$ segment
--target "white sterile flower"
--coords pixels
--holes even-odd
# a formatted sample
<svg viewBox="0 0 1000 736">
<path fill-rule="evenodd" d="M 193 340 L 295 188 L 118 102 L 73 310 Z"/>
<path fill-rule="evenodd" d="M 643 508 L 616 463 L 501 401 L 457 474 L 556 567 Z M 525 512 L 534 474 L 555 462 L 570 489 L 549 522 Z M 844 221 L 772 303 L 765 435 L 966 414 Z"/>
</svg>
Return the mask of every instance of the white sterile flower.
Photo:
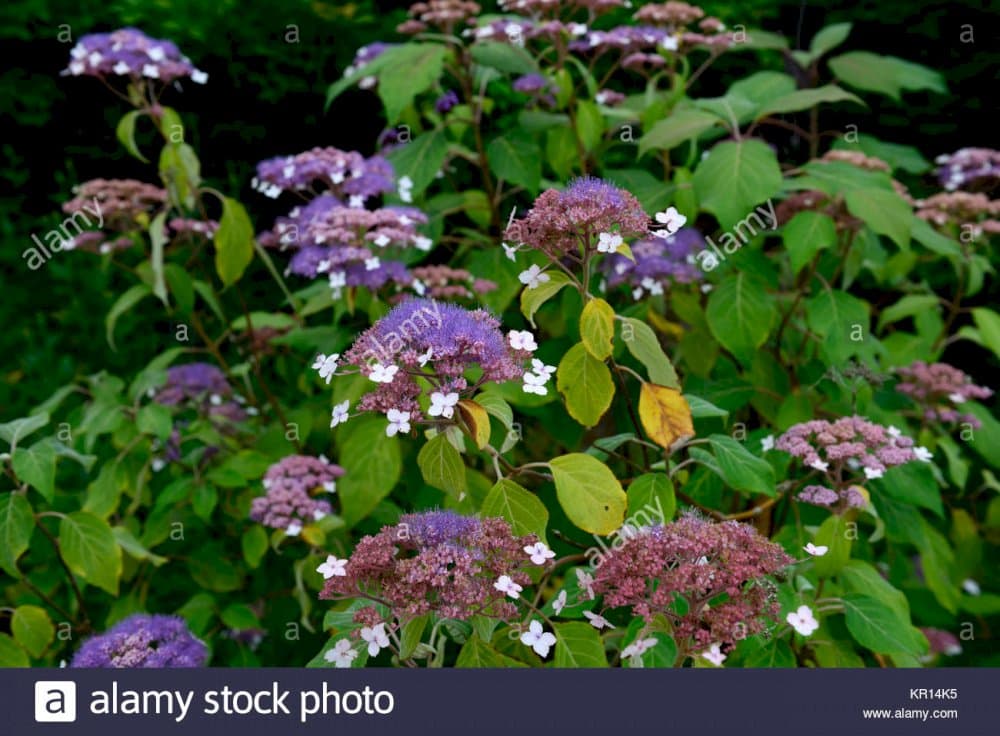
<svg viewBox="0 0 1000 736">
<path fill-rule="evenodd" d="M 638 664 L 641 657 L 648 650 L 656 645 L 657 640 L 653 637 L 642 639 L 637 639 L 623 649 L 621 655 L 623 659 L 631 659 L 633 665 Z"/>
<path fill-rule="evenodd" d="M 392 241 L 389 237 L 383 233 L 377 236 L 373 241 L 374 245 L 381 248 L 387 246 Z"/>
<path fill-rule="evenodd" d="M 69 66 L 69 70 L 72 75 L 80 75 L 86 70 L 86 66 L 81 60 L 76 60 L 71 62 Z"/>
<path fill-rule="evenodd" d="M 664 225 L 668 235 L 671 235 L 679 230 L 687 221 L 687 217 L 681 214 L 673 207 L 669 207 L 666 211 L 656 213 L 654 217 L 657 223 Z"/>
<path fill-rule="evenodd" d="M 616 252 L 623 243 L 623 239 L 619 234 L 613 233 L 603 232 L 599 235 L 597 247 L 598 252 L 612 254 Z"/>
<path fill-rule="evenodd" d="M 775 439 L 773 435 L 768 435 L 761 440 L 761 447 L 762 451 L 771 451 L 774 447 Z"/>
<path fill-rule="evenodd" d="M 342 292 L 342 288 L 346 285 L 346 272 L 340 271 L 331 272 L 329 276 L 329 283 L 333 298 L 339 298 Z"/>
<path fill-rule="evenodd" d="M 815 618 L 811 609 L 806 605 L 802 605 L 794 612 L 789 613 L 786 617 L 786 621 L 790 625 L 802 636 L 809 636 L 819 628 L 819 623 Z"/>
<path fill-rule="evenodd" d="M 285 178 L 289 178 L 293 177 L 295 172 L 295 168 L 294 164 L 286 164 L 282 170 L 282 174 Z"/>
<path fill-rule="evenodd" d="M 285 530 L 285 535 L 291 537 L 298 536 L 302 530 L 302 526 L 300 522 L 296 521 L 291 521 L 288 525 Z"/>
<path fill-rule="evenodd" d="M 422 281 L 418 279 L 414 279 L 411 286 L 414 292 L 420 296 L 423 296 L 426 292 L 426 285 Z"/>
<path fill-rule="evenodd" d="M 635 287 L 632 292 L 633 299 L 637 301 L 642 298 L 645 292 L 641 287 Z"/>
<path fill-rule="evenodd" d="M 449 418 L 453 417 L 456 406 L 459 400 L 459 394 L 456 392 L 451 392 L 447 394 L 440 392 L 433 392 L 431 395 L 431 404 L 428 410 L 428 416 L 441 416 L 445 418 Z"/>
<path fill-rule="evenodd" d="M 338 668 L 350 668 L 354 659 L 357 657 L 357 652 L 354 650 L 350 641 L 346 639 L 342 639 L 337 642 L 334 647 L 326 651 L 323 658 L 328 662 L 332 663 Z"/>
<path fill-rule="evenodd" d="M 520 282 L 528 287 L 528 289 L 533 289 L 550 280 L 550 276 L 542 271 L 542 270 L 536 263 L 527 270 L 520 273 L 518 277 Z"/>
<path fill-rule="evenodd" d="M 678 48 L 678 42 L 676 36 L 667 36 L 660 42 L 660 46 L 666 50 L 671 51 L 676 51 Z"/>
<path fill-rule="evenodd" d="M 206 84 L 208 80 L 209 76 L 205 71 L 194 69 L 191 75 L 192 82 L 201 85 Z"/>
<path fill-rule="evenodd" d="M 211 394 L 209 397 L 210 404 L 214 406 L 219 406 L 224 402 L 221 396 L 217 394 Z"/>
<path fill-rule="evenodd" d="M 864 471 L 867 480 L 877 479 L 883 477 L 885 471 L 878 469 L 873 469 L 865 466 Z"/>
<path fill-rule="evenodd" d="M 403 202 L 412 202 L 412 193 L 413 183 L 411 177 L 403 175 L 398 182 L 398 193 Z"/>
<path fill-rule="evenodd" d="M 118 61 L 115 65 L 112 70 L 116 75 L 125 75 L 130 73 L 131 69 L 128 64 L 123 61 Z"/>
<path fill-rule="evenodd" d="M 322 484 L 323 489 L 327 492 L 332 494 L 336 492 L 336 481 L 327 481 Z"/>
<path fill-rule="evenodd" d="M 543 396 L 548 394 L 548 389 L 545 384 L 549 381 L 547 376 L 540 376 L 527 372 L 522 376 L 523 382 L 522 390 L 526 393 L 539 395 Z"/>
<path fill-rule="evenodd" d="M 146 77 L 153 78 L 159 78 L 159 69 L 156 65 L 150 64 L 144 64 L 142 68 L 142 75 Z"/>
<path fill-rule="evenodd" d="M 828 469 L 829 465 L 827 462 L 817 459 L 807 464 L 811 467 L 817 470 L 825 472 Z"/>
<path fill-rule="evenodd" d="M 605 104 L 609 96 L 608 91 L 602 90 L 595 95 L 595 101 L 599 104 Z"/>
<path fill-rule="evenodd" d="M 154 47 L 147 49 L 146 54 L 147 52 L 148 57 L 154 61 L 162 61 L 165 57 L 165 53 L 161 47 Z"/>
<path fill-rule="evenodd" d="M 921 446 L 913 448 L 913 451 L 917 459 L 924 462 L 930 462 L 933 457 L 933 455 L 926 447 Z"/>
<path fill-rule="evenodd" d="M 272 184 L 267 186 L 266 190 L 263 192 L 265 196 L 272 199 L 276 199 L 281 194 L 282 190 L 279 186 Z"/>
<path fill-rule="evenodd" d="M 567 594 L 566 590 L 562 590 L 557 597 L 553 600 L 552 605 L 554 611 L 556 615 L 561 615 L 562 610 L 565 608 L 567 601 Z"/>
<path fill-rule="evenodd" d="M 365 259 L 366 270 L 369 271 L 377 270 L 381 265 L 380 259 L 377 257 L 373 257 L 371 258 Z"/>
<path fill-rule="evenodd" d="M 323 519 L 327 515 L 326 512 L 317 509 L 317 510 L 313 511 L 312 516 L 315 521 L 319 521 Z"/>
<path fill-rule="evenodd" d="M 429 347 L 426 352 L 422 354 L 418 357 L 419 365 L 422 367 L 426 365 L 428 361 L 429 362 L 433 355 L 433 348 Z"/>
<path fill-rule="evenodd" d="M 965 592 L 972 596 L 979 596 L 981 593 L 981 589 L 977 581 L 970 578 L 963 581 L 961 586 Z"/>
<path fill-rule="evenodd" d="M 389 424 L 386 430 L 386 435 L 390 437 L 394 436 L 398 433 L 403 432 L 409 432 L 411 428 L 409 423 L 410 417 L 410 412 L 402 412 L 397 409 L 393 408 L 388 410 L 386 414 Z"/>
<path fill-rule="evenodd" d="M 528 554 L 533 564 L 538 565 L 544 565 L 548 560 L 555 558 L 555 552 L 548 548 L 543 542 L 539 541 L 532 545 L 528 545 L 523 547 L 524 552 Z"/>
<path fill-rule="evenodd" d="M 151 462 L 151 468 L 154 473 L 159 473 L 166 465 L 166 461 L 161 458 L 154 458 Z"/>
<path fill-rule="evenodd" d="M 897 438 L 901 436 L 901 430 L 894 426 L 890 425 L 887 429 L 888 434 L 893 438 Z"/>
<path fill-rule="evenodd" d="M 376 656 L 381 649 L 389 647 L 390 643 L 388 636 L 386 632 L 384 623 L 380 623 L 373 627 L 363 627 L 360 632 L 361 639 L 368 643 L 368 652 L 370 656 Z"/>
<path fill-rule="evenodd" d="M 74 46 L 70 53 L 71 57 L 78 60 L 83 58 L 87 56 L 87 52 L 85 46 L 79 45 Z"/>
<path fill-rule="evenodd" d="M 966 402 L 966 397 L 962 393 L 958 392 L 953 393 L 949 394 L 948 398 L 954 403 L 958 404 Z"/>
<path fill-rule="evenodd" d="M 708 650 L 702 653 L 701 656 L 716 666 L 721 667 L 727 656 L 721 652 L 721 646 L 717 643 L 713 643 Z"/>
<path fill-rule="evenodd" d="M 507 258 L 512 261 L 516 261 L 516 254 L 519 249 L 517 246 L 511 246 L 506 243 L 502 243 L 502 247 Z"/>
<path fill-rule="evenodd" d="M 508 340 L 511 347 L 517 350 L 525 350 L 533 353 L 538 347 L 533 334 L 529 331 L 523 331 L 511 330 L 508 334 Z"/>
<path fill-rule="evenodd" d="M 351 195 L 349 198 L 349 207 L 357 209 L 363 208 L 365 203 L 365 197 L 362 195 Z"/>
<path fill-rule="evenodd" d="M 538 375 L 547 379 L 556 371 L 556 367 L 546 364 L 542 361 L 536 358 L 532 358 L 532 367 L 534 372 Z"/>
<path fill-rule="evenodd" d="M 523 587 L 514 581 L 507 575 L 502 575 L 494 582 L 493 587 L 497 590 L 505 594 L 512 599 L 519 599 Z"/>
<path fill-rule="evenodd" d="M 332 411 L 330 427 L 332 428 L 347 422 L 349 418 L 349 400 L 345 400 L 345 401 L 334 406 Z"/>
<path fill-rule="evenodd" d="M 370 380 L 377 383 L 391 383 L 399 370 L 398 366 L 394 365 L 384 365 L 380 363 L 375 363 L 369 376 Z"/>
<path fill-rule="evenodd" d="M 87 59 L 90 65 L 95 67 L 98 66 L 104 57 L 100 53 L 95 51 L 91 53 Z"/>
<path fill-rule="evenodd" d="M 413 243 L 417 249 L 425 252 L 430 251 L 433 245 L 432 239 L 421 235 L 414 236 Z"/>
<path fill-rule="evenodd" d="M 587 25 L 583 23 L 570 23 L 568 27 L 571 36 L 575 37 L 579 37 L 584 35 L 587 33 L 588 29 Z"/>
<path fill-rule="evenodd" d="M 828 551 L 828 547 L 824 545 L 817 546 L 810 542 L 803 548 L 809 555 L 817 557 L 824 556 Z"/>
<path fill-rule="evenodd" d="M 376 85 L 378 80 L 376 76 L 367 76 L 359 80 L 358 84 L 359 88 L 367 90 L 372 88 Z"/>
<path fill-rule="evenodd" d="M 595 595 L 593 588 L 594 580 L 591 574 L 579 568 L 575 571 L 579 588 L 586 592 L 588 599 L 593 599 Z"/>
<path fill-rule="evenodd" d="M 606 628 L 611 629 L 615 629 L 615 626 L 613 625 L 602 616 L 589 611 L 584 611 L 583 614 L 593 627 L 599 630 Z"/>
<path fill-rule="evenodd" d="M 539 656 L 543 658 L 547 656 L 551 648 L 556 642 L 556 637 L 550 632 L 545 632 L 541 623 L 537 619 L 530 622 L 528 631 L 521 634 L 520 641 L 527 646 L 530 646 Z"/>
<path fill-rule="evenodd" d="M 346 576 L 346 565 L 348 560 L 344 559 L 340 559 L 330 554 L 323 563 L 316 568 L 316 571 L 322 575 L 325 580 L 329 579 L 336 576 Z"/>
<path fill-rule="evenodd" d="M 494 33 L 494 29 L 490 26 L 484 26 L 486 27 L 479 28 L 475 30 L 475 37 L 479 39 L 491 37 Z"/>
<path fill-rule="evenodd" d="M 336 353 L 330 355 L 326 355 L 321 353 L 317 357 L 312 366 L 313 369 L 318 370 L 320 378 L 325 379 L 328 385 L 337 368 L 340 355 Z"/>
<path fill-rule="evenodd" d="M 342 183 L 345 179 L 345 174 L 341 171 L 335 171 L 331 176 L 331 180 L 334 184 L 338 184 Z"/>
<path fill-rule="evenodd" d="M 648 290 L 651 296 L 663 295 L 664 291 L 662 283 L 653 279 L 650 277 L 642 278 L 641 286 Z"/>
</svg>

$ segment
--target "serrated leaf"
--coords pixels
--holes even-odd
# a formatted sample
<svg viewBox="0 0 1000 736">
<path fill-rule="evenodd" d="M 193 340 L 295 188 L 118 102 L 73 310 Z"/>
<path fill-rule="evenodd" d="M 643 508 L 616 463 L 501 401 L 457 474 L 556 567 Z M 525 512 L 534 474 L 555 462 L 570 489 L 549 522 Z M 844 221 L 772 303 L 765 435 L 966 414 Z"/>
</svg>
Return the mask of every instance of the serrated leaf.
<svg viewBox="0 0 1000 736">
<path fill-rule="evenodd" d="M 91 583 L 113 595 L 118 595 L 119 581 L 122 571 L 122 557 L 120 549 L 109 525 L 103 520 L 89 512 L 77 511 L 62 517 L 59 527 L 59 544 L 61 556 L 71 571 Z"/>
<path fill-rule="evenodd" d="M 596 298 L 588 301 L 583 310 L 580 321 L 580 332 L 582 342 L 588 351 L 594 358 L 603 361 L 610 357 L 613 349 L 612 341 L 614 333 L 614 311 L 608 303 L 602 299 Z"/>
<path fill-rule="evenodd" d="M 541 306 L 570 282 L 569 277 L 559 270 L 551 269 L 546 272 L 550 279 L 534 288 L 526 288 L 522 291 L 520 299 L 521 311 L 534 328 L 534 315 Z"/>
<path fill-rule="evenodd" d="M 775 314 L 774 299 L 766 290 L 763 284 L 742 272 L 737 272 L 726 277 L 710 295 L 705 315 L 711 332 L 718 342 L 745 363 L 767 340 Z"/>
<path fill-rule="evenodd" d="M 667 117 L 658 122 L 645 134 L 639 139 L 639 157 L 651 149 L 667 151 L 686 141 L 697 137 L 706 131 L 722 124 L 722 120 L 714 114 L 694 108 L 685 108 L 673 112 Z"/>
<path fill-rule="evenodd" d="M 569 414 L 584 427 L 595 426 L 611 405 L 615 390 L 610 371 L 603 362 L 593 357 L 587 350 L 583 343 L 576 343 L 564 356 L 557 369 L 557 389 L 564 397 Z"/>
<path fill-rule="evenodd" d="M 645 431 L 652 440 L 668 451 L 680 441 L 695 436 L 690 408 L 679 390 L 650 383 L 643 383 L 640 391 L 639 408 L 639 417 Z"/>
<path fill-rule="evenodd" d="M 525 187 L 531 193 L 536 193 L 539 189 L 541 174 L 541 152 L 537 143 L 528 135 L 518 132 L 511 132 L 494 138 L 487 146 L 486 150 L 492 172 L 497 178 L 501 178 L 513 184 Z"/>
<path fill-rule="evenodd" d="M 17 447 L 11 459 L 12 467 L 19 480 L 28 483 L 46 498 L 50 503 L 54 499 L 55 487 L 56 455 L 51 444 L 47 439 L 36 443 L 29 448 Z"/>
<path fill-rule="evenodd" d="M 252 223 L 243 205 L 235 199 L 224 197 L 223 202 L 223 213 L 220 220 L 219 227 L 214 236 L 215 248 L 215 261 L 216 271 L 225 287 L 237 282 L 253 258 L 255 236 Z"/>
<path fill-rule="evenodd" d="M 596 629 L 588 623 L 578 622 L 554 624 L 556 640 L 554 659 L 554 666 L 558 668 L 603 668 L 608 666 L 607 660 L 602 639 Z"/>
<path fill-rule="evenodd" d="M 145 297 L 152 294 L 152 290 L 144 283 L 134 285 L 120 295 L 105 317 L 105 329 L 107 342 L 113 350 L 117 350 L 114 341 L 114 330 L 118 319 Z"/>
<path fill-rule="evenodd" d="M 15 608 L 11 621 L 11 631 L 16 641 L 32 656 L 37 658 L 41 656 L 55 637 L 55 628 L 46 611 L 38 606 L 28 605 L 22 605 Z"/>
<path fill-rule="evenodd" d="M 568 518 L 578 527 L 592 534 L 607 535 L 620 528 L 624 520 L 627 498 L 619 482 L 607 466 L 591 456 L 580 453 L 573 453 L 553 459 L 549 464 L 555 482 L 558 499 Z"/>
<path fill-rule="evenodd" d="M 835 223 L 828 215 L 813 211 L 804 211 L 796 214 L 784 227 L 782 231 L 783 243 L 788 251 L 793 275 L 797 275 L 805 265 L 809 263 L 820 250 L 832 247 L 838 242 Z"/>
<path fill-rule="evenodd" d="M 782 174 L 775 154 L 767 145 L 758 140 L 746 140 L 738 142 L 728 141 L 715 145 L 698 165 L 693 178 L 695 190 L 702 207 L 715 215 L 724 229 L 730 229 L 744 218 L 754 213 L 754 206 L 780 193 L 783 182 Z"/>
<path fill-rule="evenodd" d="M 674 487 L 668 475 L 664 473 L 647 473 L 635 478 L 627 489 L 628 518 L 633 525 L 642 526 L 645 519 L 664 524 L 672 519 L 676 510 L 676 500 Z"/>
<path fill-rule="evenodd" d="M 643 364 L 646 369 L 651 382 L 663 386 L 680 389 L 680 384 L 674 366 L 662 348 L 654 332 L 650 327 L 640 320 L 632 318 L 621 318 L 623 325 L 621 332 L 622 339 L 630 353 Z"/>
<path fill-rule="evenodd" d="M 863 107 L 867 107 L 863 101 L 855 95 L 835 85 L 825 85 L 817 88 L 797 90 L 789 94 L 771 101 L 763 106 L 757 113 L 758 119 L 771 115 L 789 113 L 813 108 L 822 103 L 852 102 Z"/>
<path fill-rule="evenodd" d="M 433 130 L 423 134 L 391 151 L 387 156 L 395 171 L 397 178 L 408 176 L 413 183 L 412 192 L 413 196 L 419 196 L 435 178 L 444 163 L 448 150 L 448 140 L 443 130 Z"/>
<path fill-rule="evenodd" d="M 18 558 L 28 549 L 35 522 L 32 507 L 23 495 L 13 492 L 8 492 L 0 495 L 0 568 L 16 579 L 20 577 L 16 564 Z"/>
<path fill-rule="evenodd" d="M 541 541 L 546 541 L 546 531 L 549 518 L 549 514 L 544 504 L 533 494 L 512 480 L 504 478 L 496 483 L 485 498 L 480 511 L 484 517 L 501 517 L 510 524 L 515 535 L 520 536 L 536 534 Z"/>
<path fill-rule="evenodd" d="M 429 485 L 442 490 L 457 498 L 465 492 L 465 466 L 459 453 L 449 441 L 445 434 L 438 434 L 426 443 L 421 449 L 418 455 L 417 462 L 424 479 Z"/>
</svg>

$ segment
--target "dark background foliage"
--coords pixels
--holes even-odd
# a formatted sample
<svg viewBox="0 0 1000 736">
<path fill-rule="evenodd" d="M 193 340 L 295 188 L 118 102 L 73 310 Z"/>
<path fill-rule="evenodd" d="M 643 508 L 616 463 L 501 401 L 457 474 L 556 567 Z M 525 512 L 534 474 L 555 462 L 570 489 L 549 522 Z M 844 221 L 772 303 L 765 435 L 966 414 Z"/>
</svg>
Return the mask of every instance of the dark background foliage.
<svg viewBox="0 0 1000 736">
<path fill-rule="evenodd" d="M 128 156 L 110 132 L 124 111 L 93 79 L 67 80 L 58 76 L 66 64 L 71 44 L 57 40 L 68 25 L 74 43 L 81 35 L 132 25 L 155 37 L 170 38 L 211 77 L 211 86 L 185 90 L 183 101 L 174 100 L 184 116 L 189 138 L 206 163 L 206 180 L 254 204 L 254 215 L 269 223 L 276 213 L 248 191 L 253 164 L 264 158 L 324 144 L 370 152 L 380 131 L 376 97 L 356 91 L 343 96 L 326 112 L 322 106 L 326 87 L 342 73 L 358 47 L 377 39 L 392 40 L 410 2 L 382 0 L 298 0 L 255 2 L 188 0 L 116 0 L 112 2 L 55 0 L 8 0 L 0 10 L 5 65 L 0 80 L 0 118 L 5 133 L 0 141 L 0 267 L 3 271 L 0 416 L 19 416 L 75 376 L 103 369 L 123 375 L 158 351 L 171 325 L 164 323 L 129 331 L 132 339 L 115 353 L 107 348 L 101 316 L 126 282 L 118 272 L 78 267 L 83 261 L 56 257 L 39 270 L 30 272 L 21 256 L 33 232 L 41 236 L 63 218 L 59 209 L 76 183 L 95 177 L 142 177 L 140 164 Z M 946 75 L 950 96 L 908 94 L 903 105 L 877 98 L 872 114 L 836 121 L 837 125 L 878 123 L 883 139 L 917 146 L 926 153 L 949 152 L 963 146 L 995 143 L 996 97 L 985 82 L 995 78 L 997 41 L 987 2 L 903 2 L 817 3 L 753 0 L 701 3 L 728 24 L 782 31 L 806 45 L 816 30 L 829 23 L 851 21 L 856 25 L 845 50 L 874 49 L 933 67 Z M 747 55 L 725 59 L 702 80 L 705 95 L 724 92 L 721 80 L 739 77 Z M 974 43 L 960 41 L 965 25 L 972 26 Z"/>
</svg>

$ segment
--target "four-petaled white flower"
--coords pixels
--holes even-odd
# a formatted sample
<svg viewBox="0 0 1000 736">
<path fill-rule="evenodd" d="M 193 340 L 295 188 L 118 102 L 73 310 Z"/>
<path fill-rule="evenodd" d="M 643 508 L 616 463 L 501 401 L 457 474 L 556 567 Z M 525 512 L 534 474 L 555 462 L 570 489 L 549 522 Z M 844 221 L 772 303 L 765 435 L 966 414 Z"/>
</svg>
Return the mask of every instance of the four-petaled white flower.
<svg viewBox="0 0 1000 736">
<path fill-rule="evenodd" d="M 548 380 L 556 370 L 555 366 L 548 365 L 536 358 L 532 358 L 532 367 L 534 372 L 538 375 Z"/>
<path fill-rule="evenodd" d="M 546 561 L 555 557 L 555 552 L 548 548 L 544 543 L 539 541 L 532 545 L 523 546 L 524 552 L 528 554 L 533 564 L 538 565 L 544 565 Z"/>
<path fill-rule="evenodd" d="M 346 569 L 347 559 L 340 559 L 330 554 L 326 559 L 326 561 L 317 567 L 316 571 L 322 575 L 325 580 L 329 579 L 336 576 L 346 576 Z"/>
<path fill-rule="evenodd" d="M 640 282 L 642 287 L 649 291 L 650 295 L 654 296 L 661 295 L 664 293 L 662 282 L 657 281 L 650 277 L 646 277 Z"/>
<path fill-rule="evenodd" d="M 584 611 L 583 614 L 594 628 L 600 630 L 605 628 L 614 629 L 615 627 L 601 615 L 588 611 Z"/>
<path fill-rule="evenodd" d="M 519 599 L 523 587 L 514 581 L 507 575 L 501 575 L 494 583 L 494 588 L 513 599 Z"/>
<path fill-rule="evenodd" d="M 514 261 L 516 260 L 516 254 L 519 249 L 517 246 L 512 246 L 506 243 L 502 243 L 502 245 L 505 255 L 509 260 Z"/>
<path fill-rule="evenodd" d="M 431 395 L 431 404 L 428 410 L 428 416 L 441 416 L 445 418 L 450 418 L 454 415 L 455 407 L 459 400 L 459 394 L 455 392 L 444 394 L 440 392 L 433 392 Z"/>
<path fill-rule="evenodd" d="M 300 522 L 296 521 L 291 521 L 288 525 L 285 530 L 285 535 L 291 537 L 298 536 L 302 530 L 302 526 Z"/>
<path fill-rule="evenodd" d="M 676 36 L 667 36 L 660 41 L 660 46 L 664 49 L 670 51 L 677 51 L 678 47 L 678 42 Z"/>
<path fill-rule="evenodd" d="M 884 471 L 879 469 L 866 467 L 864 469 L 864 473 L 867 480 L 877 479 L 883 477 Z"/>
<path fill-rule="evenodd" d="M 657 640 L 653 637 L 642 639 L 637 639 L 623 649 L 621 653 L 622 659 L 631 659 L 633 665 L 638 664 L 641 657 L 648 650 L 656 645 Z"/>
<path fill-rule="evenodd" d="M 804 549 L 809 555 L 817 557 L 824 556 L 828 551 L 828 547 L 824 545 L 817 546 L 810 542 L 805 545 Z"/>
<path fill-rule="evenodd" d="M 597 248 L 598 252 L 611 254 L 616 253 L 623 243 L 623 239 L 621 235 L 614 233 L 603 232 L 599 234 Z"/>
<path fill-rule="evenodd" d="M 536 263 L 527 270 L 520 273 L 518 277 L 520 282 L 528 287 L 528 289 L 533 289 L 550 280 L 550 276 L 542 271 L 542 270 Z"/>
<path fill-rule="evenodd" d="M 206 84 L 208 80 L 209 76 L 205 71 L 195 69 L 191 75 L 191 79 L 193 83 L 201 85 Z"/>
<path fill-rule="evenodd" d="M 345 400 L 345 401 L 334 406 L 332 411 L 330 427 L 332 428 L 348 421 L 349 417 L 349 400 Z"/>
<path fill-rule="evenodd" d="M 394 408 L 390 408 L 387 412 L 386 416 L 390 424 L 386 427 L 386 436 L 392 437 L 401 432 L 405 433 L 410 431 L 410 413 L 400 411 Z"/>
<path fill-rule="evenodd" d="M 386 632 L 384 623 L 380 623 L 373 627 L 363 627 L 360 632 L 361 638 L 368 643 L 368 651 L 370 656 L 376 656 L 381 649 L 389 647 L 390 643 Z"/>
<path fill-rule="evenodd" d="M 124 75 L 129 73 L 130 69 L 129 65 L 122 61 L 118 61 L 113 68 L 113 72 L 117 75 Z"/>
<path fill-rule="evenodd" d="M 348 204 L 350 208 L 359 209 L 364 207 L 365 199 L 364 195 L 350 195 Z"/>
<path fill-rule="evenodd" d="M 329 355 L 321 354 L 317 356 L 311 368 L 318 370 L 320 378 L 325 379 L 328 385 L 337 368 L 340 355 L 336 353 Z"/>
<path fill-rule="evenodd" d="M 954 403 L 958 404 L 966 402 L 966 397 L 962 393 L 958 392 L 953 393 L 949 394 L 948 398 Z"/>
<path fill-rule="evenodd" d="M 377 236 L 373 241 L 374 245 L 381 248 L 389 245 L 391 239 L 383 233 Z"/>
<path fill-rule="evenodd" d="M 761 440 L 761 447 L 762 451 L 769 451 L 773 449 L 774 445 L 775 439 L 773 435 L 768 435 Z"/>
<path fill-rule="evenodd" d="M 369 379 L 377 383 L 391 383 L 399 370 L 398 366 L 394 365 L 383 365 L 380 363 L 375 363 L 369 376 Z"/>
<path fill-rule="evenodd" d="M 556 637 L 550 632 L 545 632 L 541 623 L 537 619 L 530 622 L 528 631 L 522 633 L 520 640 L 524 645 L 529 646 L 541 657 L 545 657 L 549 654 L 550 649 L 556 642 Z"/>
<path fill-rule="evenodd" d="M 336 668 L 350 668 L 358 653 L 354 650 L 350 641 L 346 639 L 341 639 L 335 645 L 324 654 L 324 658 L 327 662 L 334 663 Z"/>
<path fill-rule="evenodd" d="M 790 625 L 802 636 L 809 636 L 819 628 L 819 623 L 815 618 L 811 609 L 806 605 L 802 605 L 794 612 L 787 614 L 786 621 Z"/>
<path fill-rule="evenodd" d="M 912 449 L 917 459 L 924 462 L 930 462 L 933 456 L 933 454 L 925 447 L 920 446 Z"/>
<path fill-rule="evenodd" d="M 408 203 L 412 202 L 412 193 L 413 183 L 411 177 L 403 175 L 398 182 L 398 192 L 402 201 Z"/>
<path fill-rule="evenodd" d="M 425 252 L 430 251 L 433 245 L 432 239 L 422 235 L 414 235 L 413 240 L 414 246 L 419 250 Z"/>
<path fill-rule="evenodd" d="M 379 257 L 372 257 L 365 260 L 366 271 L 371 271 L 376 270 L 380 267 L 381 263 Z"/>
<path fill-rule="evenodd" d="M 566 590 L 562 590 L 556 598 L 552 602 L 553 609 L 556 615 L 561 615 L 562 610 L 565 608 L 567 601 L 567 594 Z"/>
<path fill-rule="evenodd" d="M 679 230 L 687 221 L 687 217 L 679 213 L 677 209 L 673 207 L 669 207 L 666 211 L 655 213 L 655 218 L 656 222 L 664 225 L 668 235 L 671 235 Z"/>
<path fill-rule="evenodd" d="M 589 573 L 579 568 L 575 571 L 579 588 L 586 592 L 588 599 L 592 599 L 596 596 L 593 589 L 594 581 L 593 576 Z"/>
<path fill-rule="evenodd" d="M 965 592 L 972 596 L 979 596 L 981 593 L 981 589 L 977 581 L 970 578 L 963 581 L 961 586 Z"/>
<path fill-rule="evenodd" d="M 716 666 L 721 667 L 727 656 L 721 652 L 721 646 L 717 643 L 713 643 L 708 650 L 702 653 L 701 656 Z"/>
<path fill-rule="evenodd" d="M 829 465 L 828 463 L 817 458 L 808 464 L 811 467 L 817 470 L 825 472 L 828 469 Z"/>
<path fill-rule="evenodd" d="M 159 69 L 156 65 L 150 64 L 144 64 L 142 68 L 142 75 L 146 77 L 153 78 L 160 78 Z"/>
<path fill-rule="evenodd" d="M 534 352 L 538 347 L 533 334 L 529 331 L 525 330 L 524 331 L 512 330 L 508 334 L 508 340 L 511 347 L 516 350 L 522 350 Z"/>
<path fill-rule="evenodd" d="M 433 348 L 429 347 L 425 353 L 421 354 L 418 358 L 419 365 L 422 367 L 426 365 L 433 355 Z"/>
<path fill-rule="evenodd" d="M 888 434 L 892 437 L 897 438 L 901 436 L 901 430 L 891 424 L 887 429 Z"/>
<path fill-rule="evenodd" d="M 523 383 L 522 389 L 525 393 L 541 395 L 547 395 L 548 391 L 546 384 L 548 380 L 548 376 L 540 376 L 530 372 L 526 372 L 522 377 Z"/>
</svg>

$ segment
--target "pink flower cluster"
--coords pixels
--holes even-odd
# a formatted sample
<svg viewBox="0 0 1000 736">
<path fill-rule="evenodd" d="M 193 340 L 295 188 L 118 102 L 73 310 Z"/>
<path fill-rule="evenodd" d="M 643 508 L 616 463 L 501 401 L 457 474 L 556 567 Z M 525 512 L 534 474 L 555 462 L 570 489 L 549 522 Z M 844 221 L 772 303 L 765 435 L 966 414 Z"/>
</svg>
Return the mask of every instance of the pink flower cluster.
<svg viewBox="0 0 1000 736">
<path fill-rule="evenodd" d="M 697 651 L 714 644 L 728 646 L 748 636 L 764 631 L 780 612 L 768 579 L 793 561 L 778 545 L 758 534 L 752 527 L 733 521 L 716 524 L 691 513 L 667 525 L 650 527 L 637 532 L 623 545 L 609 552 L 594 574 L 592 588 L 594 595 L 602 595 L 605 606 L 612 608 L 627 606 L 649 623 L 660 614 L 674 625 L 674 637 L 682 651 Z"/>
<path fill-rule="evenodd" d="M 962 371 L 944 363 L 928 364 L 922 361 L 916 361 L 909 366 L 897 369 L 903 380 L 896 385 L 896 390 L 908 396 L 919 406 L 925 420 L 952 423 L 967 423 L 978 429 L 982 426 L 980 420 L 970 413 L 963 414 L 951 407 L 955 404 L 961 404 L 972 399 L 982 400 L 994 395 L 991 389 L 975 385 L 970 377 Z"/>
<path fill-rule="evenodd" d="M 464 620 L 478 614 L 507 620 L 517 616 L 517 608 L 510 597 L 496 586 L 497 579 L 505 575 L 516 585 L 527 586 L 532 582 L 526 571 L 530 564 L 523 548 L 538 541 L 534 535 L 516 537 L 505 520 L 497 518 L 479 519 L 461 516 L 449 511 L 431 511 L 403 516 L 397 525 L 384 527 L 377 535 L 365 537 L 358 543 L 345 567 L 346 575 L 330 577 L 319 597 L 325 599 L 363 597 L 377 599 L 391 607 L 391 617 L 403 620 L 431 612 L 445 618 Z"/>
<path fill-rule="evenodd" d="M 320 519 L 331 512 L 330 502 L 312 497 L 318 492 L 334 493 L 336 489 L 336 479 L 344 474 L 344 470 L 339 466 L 329 462 L 326 458 L 301 455 L 292 455 L 283 459 L 269 468 L 262 482 L 267 494 L 253 499 L 249 518 L 272 528 L 283 529 L 290 534 L 296 534 L 304 524 Z"/>
</svg>

